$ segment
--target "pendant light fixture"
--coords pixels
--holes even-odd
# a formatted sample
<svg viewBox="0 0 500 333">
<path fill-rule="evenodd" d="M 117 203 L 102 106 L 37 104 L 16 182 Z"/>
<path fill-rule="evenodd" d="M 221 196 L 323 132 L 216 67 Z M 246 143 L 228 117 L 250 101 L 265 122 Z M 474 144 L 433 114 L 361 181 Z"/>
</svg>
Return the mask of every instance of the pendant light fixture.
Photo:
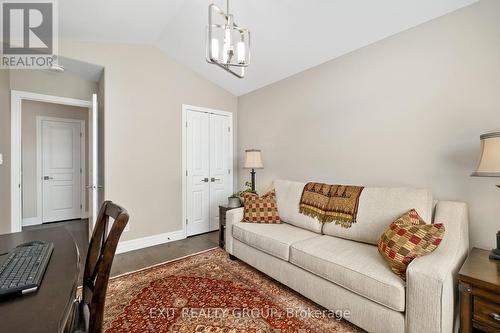
<svg viewBox="0 0 500 333">
<path fill-rule="evenodd" d="M 229 0 L 227 0 L 226 13 L 221 8 L 214 4 L 209 5 L 206 47 L 206 59 L 208 63 L 214 64 L 220 67 L 239 78 L 244 78 L 245 74 L 245 70 L 248 66 L 250 62 L 250 32 L 246 29 L 238 26 L 234 21 L 233 15 L 229 13 Z"/>
</svg>

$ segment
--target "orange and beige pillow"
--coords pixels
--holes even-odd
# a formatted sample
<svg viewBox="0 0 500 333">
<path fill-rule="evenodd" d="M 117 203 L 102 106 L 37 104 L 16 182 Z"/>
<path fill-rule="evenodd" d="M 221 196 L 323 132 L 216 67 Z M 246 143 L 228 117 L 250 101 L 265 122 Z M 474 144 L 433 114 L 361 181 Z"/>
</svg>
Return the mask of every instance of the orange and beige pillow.
<svg viewBox="0 0 500 333">
<path fill-rule="evenodd" d="M 259 223 L 267 223 L 276 224 L 281 222 L 278 212 L 276 200 L 276 195 L 274 190 L 272 190 L 260 197 L 254 193 L 244 193 L 244 222 Z"/>
<path fill-rule="evenodd" d="M 443 224 L 426 224 L 420 217 L 417 212 L 413 209 L 399 218 L 391 224 L 381 236 L 378 245 L 378 250 L 389 265 L 392 271 L 405 281 L 406 279 L 406 271 L 409 264 L 416 258 L 431 253 L 438 247 L 444 236 L 445 228 Z"/>
</svg>

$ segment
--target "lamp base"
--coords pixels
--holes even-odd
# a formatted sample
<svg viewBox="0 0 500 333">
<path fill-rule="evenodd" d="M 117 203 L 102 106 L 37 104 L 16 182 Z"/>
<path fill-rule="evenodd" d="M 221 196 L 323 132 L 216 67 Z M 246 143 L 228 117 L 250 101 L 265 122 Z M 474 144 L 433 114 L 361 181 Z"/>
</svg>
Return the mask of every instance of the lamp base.
<svg viewBox="0 0 500 333">
<path fill-rule="evenodd" d="M 489 258 L 495 260 L 500 260 L 500 249 L 493 249 L 490 253 Z"/>
<path fill-rule="evenodd" d="M 255 175 L 256 175 L 255 169 L 251 169 L 251 188 L 254 193 L 255 193 L 255 182 L 256 184 L 255 177 L 256 179 Z"/>
<path fill-rule="evenodd" d="M 500 260 L 500 230 L 499 230 L 496 235 L 497 245 L 497 247 L 491 251 L 489 258 L 492 259 L 496 260 Z"/>
<path fill-rule="evenodd" d="M 492 251 L 491 249 L 490 255 L 490 259 L 496 260 L 500 260 L 500 250 L 498 249 L 493 249 Z"/>
</svg>

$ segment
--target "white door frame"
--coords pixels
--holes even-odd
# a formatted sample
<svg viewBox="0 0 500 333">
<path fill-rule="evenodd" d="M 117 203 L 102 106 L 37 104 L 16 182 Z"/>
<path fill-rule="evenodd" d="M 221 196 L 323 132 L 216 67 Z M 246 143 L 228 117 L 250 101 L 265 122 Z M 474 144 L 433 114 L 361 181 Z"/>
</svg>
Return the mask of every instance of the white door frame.
<svg viewBox="0 0 500 333">
<path fill-rule="evenodd" d="M 80 172 L 81 192 L 81 203 L 82 207 L 80 215 L 82 219 L 88 217 L 88 212 L 84 211 L 83 207 L 85 200 L 85 183 L 86 165 L 88 162 L 86 159 L 86 140 L 85 125 L 86 121 L 82 120 L 58 117 L 36 116 L 36 173 L 37 181 L 36 185 L 37 197 L 37 216 L 35 217 L 40 225 L 43 221 L 43 208 L 42 203 L 43 199 L 42 192 L 42 129 L 42 121 L 50 121 L 80 124 L 81 142 L 80 148 L 81 150 L 81 163 L 80 167 L 82 171 Z"/>
<path fill-rule="evenodd" d="M 187 237 L 187 175 L 186 177 L 187 170 L 187 155 L 186 151 L 187 147 L 187 114 L 188 110 L 220 115 L 229 117 L 230 128 L 229 137 L 229 168 L 230 172 L 229 183 L 229 187 L 232 193 L 234 191 L 233 184 L 233 180 L 234 176 L 233 171 L 233 143 L 234 135 L 233 114 L 230 112 L 184 104 L 182 106 L 182 120 L 181 124 L 182 132 L 182 168 L 181 172 L 182 186 L 182 228 L 183 238 Z"/>
<path fill-rule="evenodd" d="M 91 113 L 92 101 L 83 100 L 63 97 L 41 94 L 23 91 L 11 90 L 11 187 L 11 232 L 18 232 L 22 231 L 22 202 L 21 151 L 21 123 L 22 101 L 26 100 L 43 102 L 66 105 L 88 108 Z"/>
</svg>

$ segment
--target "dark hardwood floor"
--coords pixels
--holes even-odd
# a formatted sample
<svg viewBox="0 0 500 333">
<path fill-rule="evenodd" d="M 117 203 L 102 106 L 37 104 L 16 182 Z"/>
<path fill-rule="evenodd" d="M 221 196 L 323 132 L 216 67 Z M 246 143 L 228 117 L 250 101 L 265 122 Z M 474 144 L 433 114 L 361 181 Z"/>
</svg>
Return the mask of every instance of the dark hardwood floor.
<svg viewBox="0 0 500 333">
<path fill-rule="evenodd" d="M 111 271 L 111 276 L 114 276 L 133 271 L 168 261 L 213 248 L 218 246 L 218 231 L 208 233 L 194 236 L 185 239 L 115 255 Z M 87 252 L 89 235 L 88 234 L 88 220 L 75 220 L 38 225 L 23 228 L 23 230 L 30 230 L 44 228 L 52 228 L 62 226 L 66 228 L 71 234 L 77 243 L 81 258 L 82 268 L 80 274 L 80 281 L 83 275 L 83 266 Z"/>
<path fill-rule="evenodd" d="M 110 276 L 114 276 L 171 260 L 179 258 L 218 246 L 218 231 L 190 237 L 185 239 L 168 243 L 137 250 L 116 255 L 113 264 Z"/>
</svg>

